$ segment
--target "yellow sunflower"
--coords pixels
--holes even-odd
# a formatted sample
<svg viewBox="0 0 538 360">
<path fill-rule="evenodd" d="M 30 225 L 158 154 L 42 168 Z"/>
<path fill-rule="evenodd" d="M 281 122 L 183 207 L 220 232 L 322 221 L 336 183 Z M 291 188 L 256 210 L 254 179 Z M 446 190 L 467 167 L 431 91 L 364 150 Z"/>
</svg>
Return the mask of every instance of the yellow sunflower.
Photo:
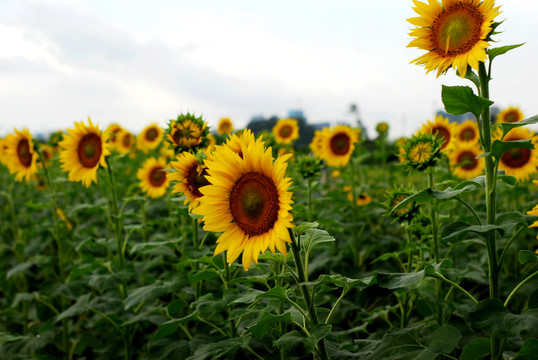
<svg viewBox="0 0 538 360">
<path fill-rule="evenodd" d="M 321 157 L 329 166 L 338 167 L 346 166 L 355 148 L 355 144 L 359 138 L 359 132 L 346 125 L 338 125 L 323 133 L 322 132 L 321 150 Z"/>
<path fill-rule="evenodd" d="M 159 127 L 157 123 L 153 123 L 144 128 L 142 132 L 137 136 L 136 143 L 137 148 L 142 151 L 147 152 L 154 149 L 161 143 L 163 135 L 163 128 Z"/>
<path fill-rule="evenodd" d="M 128 153 L 133 149 L 135 141 L 133 134 L 128 131 L 124 129 L 121 130 L 121 131 L 116 134 L 116 149 L 117 149 L 119 153 L 124 154 Z"/>
<path fill-rule="evenodd" d="M 406 143 L 407 139 L 403 137 L 398 139 L 397 139 L 394 144 L 398 151 L 397 155 L 400 163 L 402 163 L 405 161 L 405 157 L 403 155 L 405 152 L 404 146 L 402 146 Z"/>
<path fill-rule="evenodd" d="M 517 122 L 523 120 L 524 116 L 520 109 L 517 107 L 509 107 L 507 108 L 502 110 L 497 116 L 497 123 L 512 123 Z"/>
<path fill-rule="evenodd" d="M 480 147 L 477 143 L 461 142 L 455 147 L 454 151 L 449 154 L 450 163 L 453 168 L 453 173 L 458 177 L 464 179 L 470 179 L 482 175 L 484 172 L 485 165 L 484 158 L 476 158 L 483 153 L 482 152 Z"/>
<path fill-rule="evenodd" d="M 370 196 L 368 194 L 364 193 L 359 193 L 356 198 L 356 202 L 357 206 L 364 206 L 369 204 L 372 200 Z M 345 186 L 343 190 L 347 192 L 347 197 L 349 201 L 353 201 L 353 195 L 351 186 Z"/>
<path fill-rule="evenodd" d="M 52 160 L 54 156 L 54 152 L 53 148 L 49 145 L 48 144 L 40 143 L 38 145 L 41 152 L 42 153 L 45 164 L 46 165 L 48 166 Z"/>
<path fill-rule="evenodd" d="M 175 148 L 191 148 L 201 144 L 206 131 L 207 124 L 204 121 L 202 125 L 195 119 L 186 118 L 179 121 L 171 120 L 170 125 L 170 132 L 167 136 L 168 140 L 173 146 Z"/>
<path fill-rule="evenodd" d="M 107 134 L 100 131 L 98 127 L 93 124 L 90 118 L 88 118 L 89 125 L 87 126 L 82 122 L 75 123 L 75 129 L 67 129 L 67 133 L 59 144 L 61 148 L 60 155 L 61 166 L 62 170 L 68 172 L 68 181 L 81 181 L 85 187 L 89 187 L 93 181 L 97 184 L 97 171 L 100 166 L 107 167 L 105 157 L 110 154 L 107 142 L 108 138 Z"/>
<path fill-rule="evenodd" d="M 519 180 L 525 181 L 533 174 L 537 172 L 538 160 L 538 149 L 514 148 L 505 153 L 500 159 L 499 164 L 499 169 L 505 170 L 506 174 L 516 177 Z M 535 146 L 538 142 L 538 137 L 533 135 L 535 134 L 527 129 L 520 127 L 512 129 L 505 137 L 503 141 L 510 141 L 530 139 Z"/>
<path fill-rule="evenodd" d="M 208 146 L 213 146 L 211 145 L 215 146 L 217 143 L 217 141 L 214 135 L 210 134 L 207 135 L 208 141 Z"/>
<path fill-rule="evenodd" d="M 217 131 L 219 135 L 225 135 L 231 133 L 233 130 L 233 124 L 230 118 L 224 117 L 226 118 L 221 118 L 218 124 L 218 128 Z"/>
<path fill-rule="evenodd" d="M 166 159 L 163 156 L 157 159 L 152 157 L 145 160 L 143 166 L 137 172 L 137 177 L 140 181 L 139 185 L 143 192 L 147 193 L 147 195 L 153 198 L 159 197 L 165 194 L 169 184 L 169 180 L 167 174 L 164 170 L 167 165 Z"/>
<path fill-rule="evenodd" d="M 446 118 L 441 115 L 436 115 L 433 122 L 428 120 L 426 124 L 423 125 L 419 132 L 426 134 L 433 133 L 438 139 L 442 139 L 443 141 L 441 148 L 441 150 L 445 152 L 451 150 L 454 144 L 454 140 L 456 132 L 456 124 L 451 122 Z"/>
<path fill-rule="evenodd" d="M 205 166 L 199 163 L 198 158 L 189 152 L 184 152 L 176 157 L 176 161 L 171 162 L 172 168 L 177 171 L 166 174 L 169 181 L 177 181 L 172 190 L 173 193 L 183 193 L 186 197 L 184 204 L 189 204 L 189 211 L 191 211 L 199 205 L 200 199 L 203 195 L 200 190 L 200 188 L 210 184 L 206 178 L 207 170 Z"/>
<path fill-rule="evenodd" d="M 233 134 L 226 140 L 225 145 L 231 149 L 242 157 L 242 146 L 248 147 L 252 143 L 256 142 L 254 135 L 250 129 L 246 129 L 240 133 Z M 258 140 L 261 141 L 262 137 L 260 136 Z"/>
<path fill-rule="evenodd" d="M 21 131 L 15 129 L 15 134 L 8 135 L 5 141 L 5 145 L 7 145 L 5 163 L 11 174 L 16 174 L 15 179 L 20 182 L 23 178 L 27 181 L 34 180 L 38 169 L 36 163 L 38 155 L 34 150 L 34 146 L 31 134 L 29 132 L 26 128 Z"/>
<path fill-rule="evenodd" d="M 314 136 L 310 145 L 309 146 L 314 156 L 321 158 L 322 156 L 323 146 L 322 148 L 323 139 L 326 133 L 331 131 L 327 128 L 323 128 L 322 130 L 316 130 L 314 134 Z"/>
<path fill-rule="evenodd" d="M 264 143 L 259 139 L 249 145 L 241 144 L 243 158 L 226 145 L 218 148 L 213 152 L 211 160 L 205 162 L 208 168 L 208 179 L 211 185 L 201 188 L 203 196 L 200 200 L 200 206 L 193 211 L 204 216 L 204 230 L 223 233 L 218 239 L 215 255 L 227 250 L 227 260 L 230 264 L 242 253 L 242 262 L 244 269 L 248 270 L 253 261 L 257 262 L 259 254 L 269 250 L 274 253 L 276 249 L 286 255 L 286 242 L 292 242 L 287 229 L 292 227 L 291 202 L 292 193 L 288 191 L 292 179 L 285 177 L 288 155 L 281 156 L 274 162 L 271 148 L 265 148 Z"/>
<path fill-rule="evenodd" d="M 274 136 L 277 143 L 284 144 L 290 144 L 299 137 L 299 128 L 297 120 L 293 119 L 282 119 L 277 121 L 276 125 L 273 127 L 272 132 Z"/>
<path fill-rule="evenodd" d="M 455 136 L 458 142 L 463 142 L 478 143 L 480 135 L 478 126 L 476 122 L 472 120 L 468 120 L 456 126 L 456 134 Z"/>
<path fill-rule="evenodd" d="M 478 71 L 478 63 L 486 60 L 486 49 L 490 44 L 486 41 L 492 29 L 493 21 L 500 12 L 498 7 L 494 7 L 494 0 L 442 0 L 442 2 L 431 0 L 426 4 L 415 0 L 413 9 L 420 16 L 408 19 L 410 23 L 416 26 L 409 34 L 414 38 L 407 47 L 416 47 L 429 52 L 410 62 L 419 65 L 424 65 L 427 73 L 437 69 L 437 77 L 451 67 L 457 70 L 459 76 L 464 77 L 469 66 Z"/>
<path fill-rule="evenodd" d="M 1 164 L 5 164 L 7 159 L 7 151 L 8 147 L 7 143 L 5 139 L 0 138 L 0 162 Z"/>
<path fill-rule="evenodd" d="M 116 135 L 122 131 L 124 129 L 118 124 L 114 123 L 110 125 L 109 125 L 105 131 L 104 131 L 108 136 L 108 141 L 109 149 L 116 149 L 117 142 L 117 138 Z"/>
</svg>

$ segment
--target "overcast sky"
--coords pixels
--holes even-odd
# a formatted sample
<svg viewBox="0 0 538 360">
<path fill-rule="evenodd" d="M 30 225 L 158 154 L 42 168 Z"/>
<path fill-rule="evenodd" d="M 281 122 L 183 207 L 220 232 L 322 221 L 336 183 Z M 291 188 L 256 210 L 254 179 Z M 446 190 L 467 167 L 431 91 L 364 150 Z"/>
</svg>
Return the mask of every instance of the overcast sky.
<svg viewBox="0 0 538 360">
<path fill-rule="evenodd" d="M 213 127 L 221 117 L 230 117 L 237 128 L 245 126 L 253 115 L 286 117 L 288 110 L 301 109 L 310 122 L 354 122 L 348 111 L 350 103 L 358 104 L 361 117 L 371 133 L 378 121 L 387 121 L 391 126 L 391 137 L 412 134 L 442 106 L 440 98 L 441 85 L 467 85 L 452 72 L 440 78 L 409 62 L 425 52 L 407 47 L 411 26 L 405 19 L 414 16 L 412 0 L 359 0 L 321 1 L 185 0 L 151 1 L 132 0 L 20 1 L 3 0 L 0 4 L 0 134 L 5 135 L 15 128 L 28 127 L 34 134 L 73 127 L 73 122 L 91 118 L 103 127 L 115 121 L 135 133 L 154 120 L 163 125 L 180 113 L 189 111 L 202 116 Z M 498 20 L 507 19 L 499 28 L 503 32 L 495 37 L 498 46 L 527 42 L 524 46 L 494 60 L 491 97 L 499 107 L 519 106 L 526 117 L 538 114 L 536 61 L 538 53 L 538 2 L 526 0 L 495 1 L 504 10 Z"/>
</svg>

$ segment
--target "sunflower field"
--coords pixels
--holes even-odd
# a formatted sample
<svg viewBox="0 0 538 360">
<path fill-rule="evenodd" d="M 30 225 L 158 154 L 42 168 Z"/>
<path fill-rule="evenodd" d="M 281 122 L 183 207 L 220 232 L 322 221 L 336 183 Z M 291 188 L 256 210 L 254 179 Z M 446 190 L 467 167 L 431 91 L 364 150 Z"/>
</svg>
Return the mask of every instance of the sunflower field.
<svg viewBox="0 0 538 360">
<path fill-rule="evenodd" d="M 470 116 L 459 124 L 437 114 L 409 137 L 390 141 L 390 124 L 379 122 L 374 140 L 366 138 L 360 126 L 340 125 L 319 129 L 306 149 L 294 145 L 301 133 L 297 119 L 280 119 L 269 133 L 234 128 L 232 120 L 224 117 L 213 130 L 204 118 L 187 112 L 168 120 L 165 127 L 153 122 L 136 136 L 116 123 L 105 128 L 88 118 L 43 139 L 32 136 L 31 129 L 16 128 L 0 141 L 0 359 L 403 359 L 538 359 L 538 204 L 538 161 L 537 136 L 531 129 L 538 116 L 525 118 L 518 107 L 509 107 L 492 119 L 489 92 L 493 60 L 521 45 L 491 47 L 500 10 L 493 0 L 432 0 L 427 3 L 414 1 L 417 17 L 409 19 L 413 39 L 409 45 L 426 52 L 413 62 L 440 76 L 454 70 L 465 86 L 442 86 L 441 97 L 447 113 Z"/>
</svg>

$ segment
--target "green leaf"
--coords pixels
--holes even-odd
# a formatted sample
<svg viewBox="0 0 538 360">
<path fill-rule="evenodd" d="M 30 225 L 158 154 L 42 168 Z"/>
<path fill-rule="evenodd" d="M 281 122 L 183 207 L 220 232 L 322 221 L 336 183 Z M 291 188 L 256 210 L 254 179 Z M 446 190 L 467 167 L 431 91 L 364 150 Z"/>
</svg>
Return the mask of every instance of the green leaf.
<svg viewBox="0 0 538 360">
<path fill-rule="evenodd" d="M 513 123 L 502 123 L 498 126 L 502 129 L 503 133 L 502 137 L 504 138 L 504 137 L 508 132 L 514 128 L 538 123 L 538 115 Z"/>
<path fill-rule="evenodd" d="M 469 180 L 467 180 L 462 182 L 456 186 L 455 185 L 455 189 L 460 189 L 468 185 L 473 184 L 478 185 L 483 188 L 485 188 L 485 175 L 481 175 Z M 516 184 L 517 180 L 516 178 L 512 176 L 506 175 L 504 170 L 499 170 L 497 173 L 497 180 L 501 180 L 506 183 L 512 186 Z"/>
<path fill-rule="evenodd" d="M 536 218 L 535 216 L 522 214 L 522 213 L 515 211 L 516 212 L 503 213 L 495 220 L 495 224 L 501 226 L 506 234 L 511 234 L 517 225 L 522 225 L 526 227 L 532 223 Z"/>
<path fill-rule="evenodd" d="M 460 360 L 473 360 L 480 359 L 486 355 L 490 354 L 491 348 L 491 343 L 489 338 L 479 338 L 470 342 L 466 345 L 464 347 L 461 355 Z"/>
<path fill-rule="evenodd" d="M 175 239 L 159 242 L 150 242 L 140 243 L 134 244 L 131 248 L 129 253 L 132 255 L 134 253 L 139 252 L 143 254 L 148 252 L 146 250 L 152 249 L 160 247 L 166 247 L 169 251 L 170 249 L 169 244 L 175 244 L 183 240 L 180 237 L 179 239 Z"/>
<path fill-rule="evenodd" d="M 204 269 L 191 271 L 188 274 L 189 281 L 192 287 L 201 282 L 204 281 L 216 278 L 220 277 L 219 276 L 217 272 L 214 268 L 208 268 Z"/>
<path fill-rule="evenodd" d="M 470 112 L 474 114 L 478 119 L 482 111 L 493 104 L 493 102 L 480 96 L 475 95 L 472 89 L 467 86 L 448 86 L 442 85 L 442 101 L 447 112 L 454 115 L 461 115 Z"/>
<path fill-rule="evenodd" d="M 193 355 L 185 359 L 187 360 L 196 360 L 217 359 L 221 359 L 228 353 L 236 351 L 243 345 L 243 341 L 239 338 L 234 338 L 230 339 L 227 339 L 215 342 L 212 342 L 198 346 L 197 346 L 195 351 Z M 230 358 L 236 358 L 234 357 L 227 357 Z"/>
<path fill-rule="evenodd" d="M 520 314 L 513 314 L 509 313 L 501 302 L 497 299 L 486 299 L 474 306 L 469 315 L 469 319 L 472 325 L 490 335 L 494 335 L 501 338 L 513 337 L 514 336 L 534 337 L 538 336 L 538 309 L 532 309 Z"/>
<path fill-rule="evenodd" d="M 538 254 L 528 250 L 520 250 L 518 254 L 518 262 L 519 260 L 520 264 L 524 264 L 528 262 L 538 262 Z"/>
<path fill-rule="evenodd" d="M 178 319 L 174 319 L 166 322 L 159 325 L 157 332 L 153 336 L 151 340 L 152 342 L 166 336 L 173 334 L 180 325 L 186 322 L 198 319 L 198 313 L 195 311 L 184 317 Z"/>
<path fill-rule="evenodd" d="M 445 324 L 435 330 L 431 337 L 433 339 L 427 348 L 432 352 L 438 354 L 449 354 L 457 347 L 460 340 L 462 336 L 459 330 L 453 326 Z"/>
<path fill-rule="evenodd" d="M 441 263 L 436 263 L 432 265 L 426 265 L 424 269 L 425 275 L 426 276 L 431 276 L 435 277 L 437 273 L 442 274 L 442 269 L 451 267 L 453 262 L 449 259 L 445 259 L 440 262 Z"/>
<path fill-rule="evenodd" d="M 318 228 L 319 224 L 318 222 L 303 222 L 294 228 L 293 227 L 293 231 L 295 235 L 296 236 L 301 235 L 308 229 Z"/>
<path fill-rule="evenodd" d="M 363 280 L 359 279 L 353 279 L 345 277 L 339 274 L 330 275 L 324 274 L 320 275 L 317 282 L 320 284 L 330 285 L 334 285 L 345 288 L 348 290 L 350 290 L 358 286 L 362 286 L 367 284 Z"/>
<path fill-rule="evenodd" d="M 124 303 L 125 311 L 143 302 L 155 299 L 162 296 L 166 295 L 173 291 L 180 289 L 185 286 L 183 278 L 179 278 L 174 282 L 168 282 L 158 281 L 152 284 L 137 288 L 129 292 L 129 296 L 125 299 Z"/>
<path fill-rule="evenodd" d="M 462 238 L 470 232 L 475 232 L 482 236 L 492 231 L 497 230 L 504 234 L 504 230 L 502 226 L 492 224 L 480 225 L 468 225 L 463 222 L 457 222 L 450 224 L 450 226 L 445 226 L 442 231 L 443 240 L 449 242 L 453 241 L 455 239 Z"/>
<path fill-rule="evenodd" d="M 495 140 L 492 145 L 491 149 L 491 153 L 496 159 L 500 159 L 505 153 L 513 149 L 523 148 L 526 149 L 534 149 L 534 145 L 530 139 L 522 139 L 520 140 L 506 141 Z"/>
<path fill-rule="evenodd" d="M 234 304 L 238 303 L 249 304 L 253 303 L 256 299 L 258 295 L 263 294 L 263 291 L 255 289 L 247 289 L 246 292 L 237 298 L 230 302 L 230 304 Z"/>
<path fill-rule="evenodd" d="M 87 311 L 92 308 L 97 301 L 97 299 L 90 300 L 91 294 L 85 294 L 80 297 L 75 304 L 74 304 L 63 312 L 56 316 L 55 321 L 57 322 L 63 319 L 68 318 L 79 315 Z"/>
<path fill-rule="evenodd" d="M 292 314 L 288 311 L 280 315 L 274 315 L 267 311 L 263 311 L 262 315 L 257 322 L 248 328 L 251 333 L 255 336 L 261 339 L 275 324 L 281 321 L 288 323 L 292 323 Z"/>
<path fill-rule="evenodd" d="M 380 287 L 390 289 L 395 289 L 407 287 L 416 284 L 422 280 L 425 276 L 424 270 L 414 273 L 376 273 L 376 280 Z"/>
<path fill-rule="evenodd" d="M 503 46 L 501 47 L 491 48 L 487 50 L 487 52 L 489 56 L 490 61 L 491 61 L 496 57 L 500 55 L 502 55 L 511 50 L 519 47 L 525 44 L 523 43 L 520 44 Z"/>
<path fill-rule="evenodd" d="M 283 352 L 286 357 L 292 355 L 295 357 L 304 358 L 310 354 L 311 354 L 315 347 L 315 338 L 311 337 L 306 338 L 301 335 L 297 330 L 293 330 L 285 334 L 275 341 L 275 345 Z"/>
<path fill-rule="evenodd" d="M 538 339 L 534 338 L 530 338 L 532 339 L 527 339 L 523 344 L 521 348 L 514 359 L 515 360 L 535 360 L 537 356 L 538 352 Z"/>
<path fill-rule="evenodd" d="M 424 189 L 410 196 L 402 201 L 390 211 L 397 211 L 402 208 L 406 206 L 409 202 L 424 203 L 430 201 L 434 199 L 444 200 L 452 198 L 457 196 L 466 191 L 473 191 L 477 187 L 470 183 L 460 188 L 455 190 L 449 187 L 443 191 L 433 190 L 429 188 Z"/>
<path fill-rule="evenodd" d="M 305 249 L 306 253 L 310 253 L 313 248 L 317 245 L 324 243 L 333 242 L 335 241 L 334 237 L 330 235 L 327 231 L 319 229 L 306 229 L 304 234 L 301 238 L 301 242 Z"/>
<path fill-rule="evenodd" d="M 287 296 L 287 284 L 286 287 L 284 287 L 276 286 L 271 289 L 256 296 L 256 300 L 261 299 L 278 299 L 287 303 L 291 302 Z"/>
</svg>

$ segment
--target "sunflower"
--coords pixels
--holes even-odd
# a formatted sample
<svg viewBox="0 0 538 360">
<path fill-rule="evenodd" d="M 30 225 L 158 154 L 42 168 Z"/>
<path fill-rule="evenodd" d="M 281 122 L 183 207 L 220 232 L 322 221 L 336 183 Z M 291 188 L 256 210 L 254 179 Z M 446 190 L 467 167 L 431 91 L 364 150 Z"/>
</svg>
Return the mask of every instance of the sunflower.
<svg viewBox="0 0 538 360">
<path fill-rule="evenodd" d="M 24 178 L 29 181 L 34 179 L 38 169 L 36 163 L 39 155 L 34 150 L 34 146 L 31 134 L 29 132 L 25 127 L 22 131 L 15 129 L 15 134 L 12 134 L 6 137 L 4 146 L 8 146 L 5 149 L 6 155 L 5 162 L 11 174 L 16 174 L 16 180 L 20 181 Z"/>
<path fill-rule="evenodd" d="M 166 172 L 162 171 L 168 166 L 166 160 L 163 156 L 157 159 L 152 157 L 145 160 L 142 167 L 137 172 L 137 177 L 140 181 L 139 185 L 143 192 L 147 193 L 147 195 L 153 198 L 159 197 L 165 194 L 169 184 L 169 180 Z"/>
<path fill-rule="evenodd" d="M 7 151 L 8 147 L 7 142 L 5 139 L 0 138 L 0 163 L 2 164 L 6 164 L 7 156 Z"/>
<path fill-rule="evenodd" d="M 286 256 L 286 242 L 291 242 L 288 230 L 292 226 L 291 205 L 292 193 L 288 191 L 292 179 L 285 177 L 288 155 L 281 156 L 274 162 L 271 148 L 265 148 L 264 143 L 259 139 L 247 146 L 241 144 L 243 158 L 226 145 L 219 147 L 213 152 L 211 160 L 205 162 L 208 168 L 208 179 L 211 185 L 201 188 L 203 196 L 200 200 L 200 206 L 193 211 L 204 216 L 204 230 L 223 233 L 218 239 L 215 255 L 227 250 L 227 260 L 230 264 L 243 252 L 242 261 L 244 269 L 248 270 L 253 261 L 257 262 L 259 254 L 265 252 L 268 247 L 273 254 L 276 248 Z"/>
<path fill-rule="evenodd" d="M 219 135 L 223 135 L 230 134 L 233 130 L 233 124 L 230 118 L 224 117 L 226 118 L 222 118 L 219 120 L 218 127 L 217 131 Z"/>
<path fill-rule="evenodd" d="M 376 131 L 381 135 L 385 135 L 387 134 L 389 130 L 389 126 L 388 123 L 384 122 L 381 122 L 376 125 Z"/>
<path fill-rule="evenodd" d="M 372 200 L 370 196 L 368 194 L 364 193 L 359 193 L 356 198 L 356 202 L 357 206 L 364 206 L 369 204 Z M 347 197 L 349 201 L 353 201 L 353 194 L 351 186 L 345 186 L 343 190 L 347 192 Z"/>
<path fill-rule="evenodd" d="M 135 140 L 133 134 L 128 131 L 124 129 L 122 129 L 116 136 L 117 139 L 116 144 L 116 149 L 117 149 L 119 153 L 124 154 L 128 153 L 133 149 Z"/>
<path fill-rule="evenodd" d="M 107 142 L 108 136 L 106 133 L 102 133 L 97 126 L 93 125 L 92 120 L 88 118 L 89 125 L 87 127 L 83 122 L 75 123 L 75 129 L 67 129 L 67 133 L 59 144 L 62 149 L 60 152 L 61 170 L 68 172 L 68 181 L 81 181 L 85 187 L 89 187 L 93 181 L 97 184 L 97 171 L 100 166 L 107 167 L 105 157 L 110 154 Z"/>
<path fill-rule="evenodd" d="M 440 159 L 441 155 L 441 146 L 442 140 L 430 133 L 419 133 L 413 136 L 405 142 L 402 146 L 404 150 L 400 155 L 404 158 L 404 162 L 410 166 L 420 171 L 424 170 L 429 167 L 435 166 Z"/>
<path fill-rule="evenodd" d="M 483 174 L 485 166 L 484 158 L 476 158 L 483 153 L 482 152 L 480 147 L 477 143 L 461 142 L 449 155 L 450 164 L 454 168 L 453 173 L 458 177 L 464 179 L 471 179 Z"/>
<path fill-rule="evenodd" d="M 398 139 L 397 139 L 394 144 L 398 151 L 397 155 L 400 163 L 402 163 L 405 161 L 405 157 L 403 156 L 402 156 L 405 152 L 404 145 L 407 141 L 407 138 L 403 137 Z"/>
<path fill-rule="evenodd" d="M 441 148 L 442 151 L 447 151 L 451 150 L 454 144 L 454 140 L 456 132 L 456 124 L 451 122 L 446 118 L 441 115 L 436 115 L 433 122 L 428 120 L 426 124 L 423 125 L 419 132 L 427 134 L 431 133 L 436 135 L 438 138 L 443 140 Z"/>
<path fill-rule="evenodd" d="M 413 194 L 413 193 L 402 188 L 397 187 L 392 191 L 387 194 L 387 200 L 385 204 L 386 205 L 388 214 L 396 220 L 401 222 L 406 221 L 411 221 L 418 214 L 419 210 L 419 206 L 416 202 L 412 201 L 408 202 L 405 206 L 397 210 L 392 210 L 399 204 Z"/>
<path fill-rule="evenodd" d="M 476 122 L 472 120 L 467 120 L 462 123 L 457 125 L 456 130 L 455 136 L 458 142 L 477 143 L 480 135 L 478 126 Z"/>
<path fill-rule="evenodd" d="M 171 162 L 172 168 L 177 171 L 166 174 L 169 181 L 177 181 L 177 184 L 173 188 L 172 193 L 183 193 L 186 197 L 184 204 L 189 204 L 189 211 L 191 211 L 199 205 L 200 199 L 203 195 L 200 190 L 200 188 L 210 184 L 206 178 L 207 170 L 205 166 L 199 163 L 198 158 L 189 152 L 184 152 L 176 157 L 176 161 Z"/>
<path fill-rule="evenodd" d="M 502 155 L 499 161 L 499 169 L 505 170 L 506 174 L 513 176 L 520 180 L 524 181 L 528 179 L 531 174 L 536 173 L 538 164 L 538 149 L 514 148 Z M 520 127 L 512 129 L 504 138 L 504 141 L 527 140 L 531 140 L 535 147 L 538 142 L 538 137 L 533 135 L 535 133 Z"/>
<path fill-rule="evenodd" d="M 282 119 L 277 121 L 276 125 L 273 127 L 272 132 L 274 136 L 277 143 L 284 144 L 290 144 L 299 137 L 299 128 L 297 120 L 293 119 Z"/>
<path fill-rule="evenodd" d="M 38 145 L 41 152 L 42 153 L 45 164 L 46 165 L 50 164 L 54 156 L 54 152 L 53 148 L 49 145 L 47 144 L 41 143 Z"/>
<path fill-rule="evenodd" d="M 152 123 L 143 129 L 141 133 L 138 134 L 136 141 L 136 145 L 138 149 L 147 152 L 154 149 L 161 143 L 163 136 L 163 129 L 156 123 Z"/>
<path fill-rule="evenodd" d="M 213 134 L 209 134 L 207 135 L 208 141 L 208 146 L 214 145 L 213 146 L 217 144 L 217 141 L 214 135 Z"/>
<path fill-rule="evenodd" d="M 316 130 L 314 134 L 314 136 L 310 145 L 309 146 L 314 156 L 321 158 L 322 156 L 322 145 L 324 136 L 326 132 L 331 131 L 327 128 L 323 128 L 322 130 Z"/>
<path fill-rule="evenodd" d="M 359 132 L 346 125 L 338 125 L 323 133 L 322 132 L 323 137 L 321 144 L 322 149 L 321 153 L 321 157 L 329 166 L 338 167 L 346 166 L 355 148 L 355 144 L 359 138 Z"/>
<path fill-rule="evenodd" d="M 233 134 L 226 140 L 225 145 L 227 146 L 235 152 L 242 158 L 242 147 L 248 147 L 252 143 L 256 142 L 254 135 L 250 129 L 246 129 L 238 134 Z M 258 140 L 261 141 L 262 137 L 261 135 Z"/>
<path fill-rule="evenodd" d="M 512 123 L 517 122 L 523 120 L 524 116 L 520 109 L 517 107 L 508 107 L 508 108 L 501 110 L 497 116 L 497 123 Z"/>
<path fill-rule="evenodd" d="M 410 62 L 419 65 L 424 65 L 428 73 L 433 70 L 437 70 L 437 77 L 452 67 L 457 70 L 459 76 L 464 77 L 469 66 L 478 71 L 478 62 L 484 62 L 487 56 L 486 49 L 489 45 L 489 36 L 495 26 L 493 19 L 500 14 L 499 7 L 494 7 L 494 0 L 442 0 L 442 4 L 436 0 L 429 0 L 428 4 L 414 0 L 414 10 L 419 16 L 407 20 L 416 27 L 408 34 L 415 38 L 409 43 L 408 47 L 416 47 L 429 52 Z"/>
<path fill-rule="evenodd" d="M 187 113 L 188 114 L 178 116 L 177 120 L 171 120 L 169 126 L 166 137 L 177 153 L 180 153 L 184 151 L 196 151 L 197 149 L 205 147 L 208 141 L 207 136 L 209 132 L 207 125 L 201 118 Z"/>
<path fill-rule="evenodd" d="M 109 135 L 108 136 L 108 141 L 109 149 L 116 149 L 117 141 L 117 134 L 121 132 L 124 129 L 118 124 L 114 123 L 110 125 L 109 125 L 104 132 Z"/>
</svg>

